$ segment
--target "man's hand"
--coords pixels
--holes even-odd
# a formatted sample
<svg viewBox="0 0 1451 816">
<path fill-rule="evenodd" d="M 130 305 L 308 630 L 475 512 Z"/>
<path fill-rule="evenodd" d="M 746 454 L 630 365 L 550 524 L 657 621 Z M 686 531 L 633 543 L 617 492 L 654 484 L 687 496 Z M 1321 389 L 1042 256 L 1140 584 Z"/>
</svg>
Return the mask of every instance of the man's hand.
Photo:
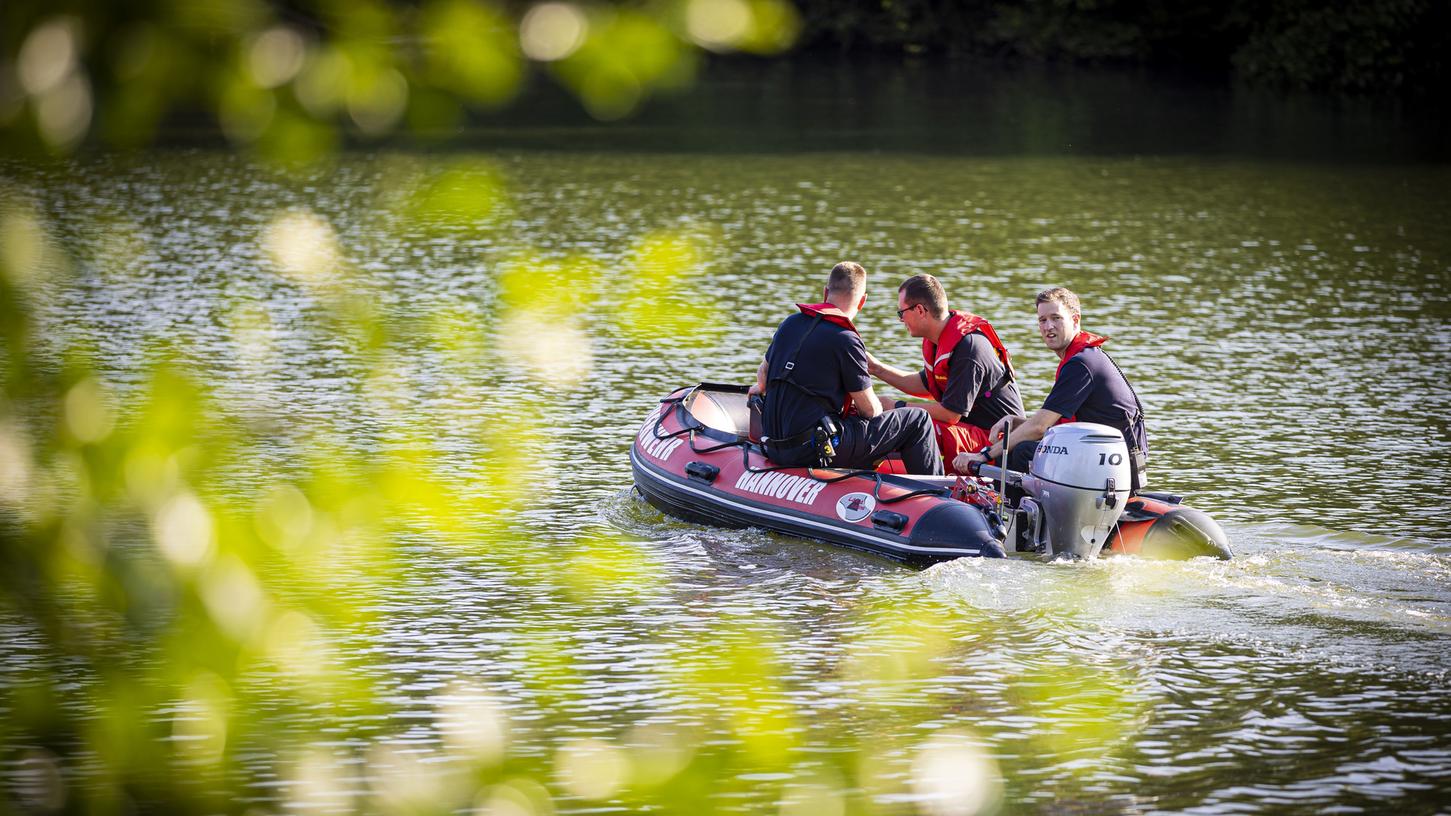
<svg viewBox="0 0 1451 816">
<path fill-rule="evenodd" d="M 748 396 L 754 396 L 764 394 L 760 387 L 757 383 L 752 383 L 748 389 Z"/>
<path fill-rule="evenodd" d="M 983 463 L 988 460 L 982 454 L 978 453 L 965 452 L 959 454 L 954 458 L 953 465 L 953 469 L 959 473 L 974 473 L 972 467 Z"/>
<path fill-rule="evenodd" d="M 988 432 L 988 438 L 994 442 L 1000 440 L 1008 429 L 1016 426 L 1025 420 L 1021 417 L 1010 415 L 1005 415 L 996 422 L 994 424 Z"/>
<path fill-rule="evenodd" d="M 884 368 L 882 363 L 869 352 L 867 352 L 867 369 L 870 376 L 880 379 Z"/>
</svg>

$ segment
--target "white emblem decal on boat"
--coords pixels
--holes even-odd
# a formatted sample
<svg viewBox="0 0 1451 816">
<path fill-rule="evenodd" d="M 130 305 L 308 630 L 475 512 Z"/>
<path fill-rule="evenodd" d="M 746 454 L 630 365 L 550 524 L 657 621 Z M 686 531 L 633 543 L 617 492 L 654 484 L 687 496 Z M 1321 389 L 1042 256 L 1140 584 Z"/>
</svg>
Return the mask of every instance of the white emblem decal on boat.
<svg viewBox="0 0 1451 816">
<path fill-rule="evenodd" d="M 806 477 L 788 474 L 780 471 L 760 472 L 745 471 L 736 481 L 735 488 L 764 496 L 784 499 L 805 505 L 811 505 L 828 483 Z"/>
<path fill-rule="evenodd" d="M 860 492 L 854 492 L 841 497 L 836 504 L 836 512 L 839 517 L 848 522 L 858 522 L 870 515 L 875 508 L 876 501 L 872 495 Z"/>
</svg>

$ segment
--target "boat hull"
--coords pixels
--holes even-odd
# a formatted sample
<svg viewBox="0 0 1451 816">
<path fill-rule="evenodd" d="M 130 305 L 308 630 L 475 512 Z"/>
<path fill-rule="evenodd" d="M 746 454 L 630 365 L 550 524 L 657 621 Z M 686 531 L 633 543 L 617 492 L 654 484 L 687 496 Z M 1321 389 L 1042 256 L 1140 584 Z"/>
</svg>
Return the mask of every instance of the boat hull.
<svg viewBox="0 0 1451 816">
<path fill-rule="evenodd" d="M 758 446 L 735 434 L 701 423 L 686 405 L 696 389 L 682 389 L 663 400 L 649 416 L 631 445 L 630 458 L 636 486 L 651 504 L 669 514 L 688 521 L 731 528 L 754 527 L 856 549 L 914 565 L 926 565 L 963 557 L 1004 557 L 1002 542 L 981 510 L 951 498 L 946 489 L 887 474 L 831 469 L 779 468 L 767 460 Z M 712 385 L 711 400 L 743 401 L 744 389 Z"/>
</svg>

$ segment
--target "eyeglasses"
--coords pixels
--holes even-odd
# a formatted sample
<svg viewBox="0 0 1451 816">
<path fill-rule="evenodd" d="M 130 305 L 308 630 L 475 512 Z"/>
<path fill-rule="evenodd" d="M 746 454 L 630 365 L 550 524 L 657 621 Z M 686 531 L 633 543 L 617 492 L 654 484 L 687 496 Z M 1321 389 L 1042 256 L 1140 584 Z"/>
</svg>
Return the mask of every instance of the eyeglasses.
<svg viewBox="0 0 1451 816">
<path fill-rule="evenodd" d="M 921 306 L 923 304 L 914 304 L 904 309 L 899 309 L 895 311 L 899 320 L 902 320 L 904 314 L 913 310 Z"/>
</svg>

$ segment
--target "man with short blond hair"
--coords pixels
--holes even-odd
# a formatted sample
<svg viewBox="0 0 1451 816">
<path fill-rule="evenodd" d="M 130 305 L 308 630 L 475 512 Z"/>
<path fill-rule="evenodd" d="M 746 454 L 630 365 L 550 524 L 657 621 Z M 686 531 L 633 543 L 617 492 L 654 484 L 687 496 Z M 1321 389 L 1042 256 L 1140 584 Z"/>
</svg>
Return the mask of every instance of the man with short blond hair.
<svg viewBox="0 0 1451 816">
<path fill-rule="evenodd" d="M 1061 304 L 1069 314 L 1081 317 L 1081 307 L 1079 298 L 1075 293 L 1064 287 L 1052 287 L 1038 293 L 1035 300 L 1035 304 L 1056 303 Z"/>
<path fill-rule="evenodd" d="M 903 392 L 930 400 L 922 405 L 932 418 L 937 442 L 948 473 L 957 473 L 953 465 L 958 453 L 980 450 L 989 443 L 988 429 L 1005 416 L 1023 416 L 1022 402 L 1014 382 L 1009 354 L 989 321 L 965 311 L 951 310 L 941 284 L 933 275 L 919 274 L 904 281 L 898 288 L 898 317 L 912 336 L 922 338 L 923 369 L 908 372 L 884 364 L 869 355 L 869 373 Z"/>
<path fill-rule="evenodd" d="M 848 468 L 868 468 L 895 452 L 900 454 L 909 473 L 941 475 L 943 463 L 934 440 L 930 418 L 921 408 L 883 411 L 867 371 L 867 353 L 852 320 L 866 301 L 864 269 L 858 264 L 844 261 L 832 269 L 824 294 L 826 301 L 818 304 L 796 304 L 798 311 L 779 324 L 750 392 L 765 397 L 761 415 L 762 443 L 768 457 L 777 464 L 796 467 L 823 465 Z"/>
<path fill-rule="evenodd" d="M 1080 300 L 1074 292 L 1060 286 L 1041 291 L 1036 298 L 1039 331 L 1047 347 L 1060 357 L 1054 385 L 1040 410 L 1028 419 L 1005 417 L 990 429 L 991 447 L 983 454 L 959 454 L 954 466 L 964 470 L 974 463 L 1002 456 L 1002 432 L 1011 426 L 1011 439 L 1015 443 L 1006 460 L 1009 470 L 1027 472 L 1038 442 L 1052 425 L 1074 421 L 1094 422 L 1117 428 L 1124 437 L 1130 452 L 1132 490 L 1139 490 L 1145 482 L 1148 446 L 1142 406 L 1126 376 L 1100 347 L 1109 339 L 1081 329 Z"/>
<path fill-rule="evenodd" d="M 863 266 L 857 263 L 847 261 L 836 264 L 832 269 L 829 275 L 827 287 L 828 292 L 855 292 L 864 293 L 866 285 L 866 272 Z"/>
</svg>

